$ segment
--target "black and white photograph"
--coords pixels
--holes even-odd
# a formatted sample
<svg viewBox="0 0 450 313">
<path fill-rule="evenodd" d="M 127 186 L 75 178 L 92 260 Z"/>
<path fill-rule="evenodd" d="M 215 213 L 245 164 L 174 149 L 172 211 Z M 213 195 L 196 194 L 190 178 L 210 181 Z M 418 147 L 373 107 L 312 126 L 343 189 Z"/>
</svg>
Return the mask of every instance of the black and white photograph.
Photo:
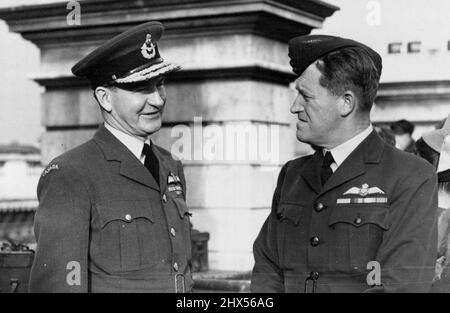
<svg viewBox="0 0 450 313">
<path fill-rule="evenodd" d="M 164 305 L 180 311 L 250 310 L 275 311 L 295 298 L 279 296 L 288 293 L 450 293 L 450 0 L 197 0 L 0 0 L 0 293 L 154 293 L 175 294 Z"/>
</svg>

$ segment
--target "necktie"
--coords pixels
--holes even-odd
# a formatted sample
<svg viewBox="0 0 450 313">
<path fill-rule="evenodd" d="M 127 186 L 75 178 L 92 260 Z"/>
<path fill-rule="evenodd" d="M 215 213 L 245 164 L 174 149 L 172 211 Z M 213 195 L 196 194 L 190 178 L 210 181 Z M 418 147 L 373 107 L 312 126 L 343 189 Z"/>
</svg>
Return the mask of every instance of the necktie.
<svg viewBox="0 0 450 313">
<path fill-rule="evenodd" d="M 146 168 L 147 168 L 154 178 L 158 184 L 159 186 L 159 163 L 157 158 L 149 144 L 145 143 L 143 148 L 143 152 L 142 152 L 145 156 L 145 160 L 144 164 Z"/>
<path fill-rule="evenodd" d="M 326 181 L 330 178 L 333 173 L 332 169 L 331 168 L 331 164 L 334 163 L 334 160 L 332 156 L 331 152 L 327 151 L 324 156 L 320 174 L 322 186 L 325 185 Z"/>
</svg>

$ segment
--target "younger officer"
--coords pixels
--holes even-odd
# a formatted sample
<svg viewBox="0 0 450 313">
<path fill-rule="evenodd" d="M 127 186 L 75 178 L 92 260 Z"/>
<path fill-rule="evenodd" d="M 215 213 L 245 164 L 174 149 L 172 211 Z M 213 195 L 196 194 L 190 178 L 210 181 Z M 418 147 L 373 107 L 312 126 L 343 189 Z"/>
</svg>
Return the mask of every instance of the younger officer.
<svg viewBox="0 0 450 313">
<path fill-rule="evenodd" d="M 437 182 L 433 167 L 425 161 L 413 155 L 405 153 L 384 142 L 370 124 L 370 112 L 377 90 L 382 67 L 380 56 L 366 45 L 350 40 L 332 36 L 312 35 L 294 38 L 289 44 L 289 53 L 294 71 L 299 77 L 296 81 L 297 97 L 290 110 L 298 117 L 297 138 L 301 141 L 320 147 L 315 154 L 290 161 L 281 170 L 273 199 L 272 210 L 254 244 L 255 265 L 253 271 L 251 290 L 257 292 L 352 292 L 375 291 L 429 291 L 433 277 L 436 249 Z"/>
<path fill-rule="evenodd" d="M 189 292 L 192 286 L 190 263 L 191 253 L 189 214 L 185 201 L 186 185 L 181 162 L 173 160 L 170 153 L 150 142 L 149 136 L 159 130 L 166 97 L 164 86 L 164 76 L 179 69 L 177 65 L 165 62 L 160 56 L 157 44 L 163 32 L 163 25 L 158 22 L 149 22 L 133 28 L 111 39 L 77 63 L 71 70 L 76 76 L 89 78 L 105 122 L 90 141 L 57 157 L 44 171 L 38 185 L 39 206 L 35 219 L 35 232 L 38 244 L 35 260 L 31 271 L 30 292 Z"/>
</svg>

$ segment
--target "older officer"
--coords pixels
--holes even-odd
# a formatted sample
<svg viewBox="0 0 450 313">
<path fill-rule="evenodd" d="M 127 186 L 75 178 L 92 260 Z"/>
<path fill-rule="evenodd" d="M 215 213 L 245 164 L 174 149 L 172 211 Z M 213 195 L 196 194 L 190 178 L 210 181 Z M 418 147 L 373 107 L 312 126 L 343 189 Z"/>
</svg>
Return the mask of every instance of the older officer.
<svg viewBox="0 0 450 313">
<path fill-rule="evenodd" d="M 322 35 L 312 35 L 293 38 L 289 44 L 289 53 L 294 71 L 299 77 L 295 83 L 298 95 L 290 110 L 298 117 L 297 139 L 321 147 L 315 154 L 290 161 L 282 168 L 273 198 L 272 209 L 254 244 L 255 265 L 253 271 L 251 289 L 255 292 L 350 292 L 377 291 L 428 291 L 432 283 L 436 253 L 437 180 L 433 168 L 425 161 L 396 149 L 381 140 L 370 124 L 370 112 L 377 90 L 382 67 L 380 56 L 367 46 L 352 40 Z"/>
<path fill-rule="evenodd" d="M 35 220 L 35 232 L 38 245 L 30 280 L 30 292 L 177 292 L 190 291 L 192 286 L 190 266 L 191 252 L 189 220 L 189 213 L 185 202 L 186 188 L 182 164 L 171 157 L 170 153 L 150 142 L 149 136 L 159 130 L 166 97 L 164 89 L 164 76 L 179 69 L 177 65 L 166 62 L 160 56 L 157 44 L 163 32 L 163 25 L 158 22 L 149 22 L 133 28 L 113 38 L 78 62 L 71 70 L 76 76 L 87 77 L 91 83 L 105 122 L 90 141 L 54 159 L 44 171 L 38 185 L 39 206 Z"/>
</svg>

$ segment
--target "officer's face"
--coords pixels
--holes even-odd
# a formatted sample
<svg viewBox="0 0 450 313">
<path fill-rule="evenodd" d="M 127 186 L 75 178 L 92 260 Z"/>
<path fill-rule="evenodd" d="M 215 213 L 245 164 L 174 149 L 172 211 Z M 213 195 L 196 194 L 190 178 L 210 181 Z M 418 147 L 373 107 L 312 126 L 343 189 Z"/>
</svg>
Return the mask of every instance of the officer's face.
<svg viewBox="0 0 450 313">
<path fill-rule="evenodd" d="M 150 81 L 129 87 L 111 89 L 111 105 L 112 107 L 111 116 L 114 121 L 115 126 L 126 133 L 136 137 L 145 138 L 149 135 L 157 131 L 161 128 L 162 120 L 162 115 L 166 99 L 166 95 L 164 87 L 164 78 L 162 77 Z"/>
<path fill-rule="evenodd" d="M 340 114 L 338 110 L 338 105 L 339 97 L 333 95 L 324 87 L 320 85 L 319 81 L 321 74 L 314 62 L 306 69 L 300 77 L 296 80 L 295 85 L 298 94 L 291 108 L 291 113 L 296 114 L 299 120 L 296 125 L 297 129 L 296 135 L 299 141 L 322 147 L 330 148 L 333 147 L 335 142 L 339 141 L 338 131 L 338 127 L 340 123 Z"/>
</svg>

